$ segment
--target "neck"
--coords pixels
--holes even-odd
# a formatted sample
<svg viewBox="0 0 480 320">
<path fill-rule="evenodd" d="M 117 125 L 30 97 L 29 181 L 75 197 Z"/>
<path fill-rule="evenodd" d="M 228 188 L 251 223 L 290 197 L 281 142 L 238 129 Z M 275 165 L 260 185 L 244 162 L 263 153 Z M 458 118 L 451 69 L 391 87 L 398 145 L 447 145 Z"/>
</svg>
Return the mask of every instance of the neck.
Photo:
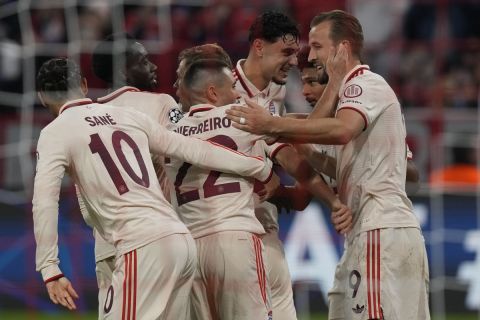
<svg viewBox="0 0 480 320">
<path fill-rule="evenodd" d="M 260 65 L 260 61 L 251 55 L 249 55 L 243 64 L 242 68 L 247 79 L 260 91 L 264 90 L 268 85 L 271 79 L 265 79 L 262 74 L 261 66 Z"/>
</svg>

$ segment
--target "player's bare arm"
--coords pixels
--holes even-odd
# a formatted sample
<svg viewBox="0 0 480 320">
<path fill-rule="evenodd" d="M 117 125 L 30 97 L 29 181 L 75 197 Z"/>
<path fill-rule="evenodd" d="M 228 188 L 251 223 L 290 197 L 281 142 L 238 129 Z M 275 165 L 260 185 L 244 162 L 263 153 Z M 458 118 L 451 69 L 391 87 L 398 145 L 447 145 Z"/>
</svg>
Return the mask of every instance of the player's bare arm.
<svg viewBox="0 0 480 320">
<path fill-rule="evenodd" d="M 288 146 L 281 149 L 276 155 L 275 159 L 286 171 L 300 183 L 315 197 L 328 205 L 332 212 L 332 221 L 337 231 L 344 234 L 350 230 L 352 223 L 352 218 L 350 210 L 345 206 L 343 205 L 335 194 L 328 186 L 320 175 L 315 172 L 305 159 L 298 154 L 292 146 Z"/>
<path fill-rule="evenodd" d="M 278 176 L 273 171 L 272 176 L 268 182 L 263 184 L 262 185 L 263 188 L 259 191 L 257 193 L 259 196 L 260 201 L 266 201 L 266 200 L 271 198 L 276 192 L 280 185 L 280 180 Z"/>
<path fill-rule="evenodd" d="M 309 163 L 316 171 L 324 174 L 333 179 L 336 179 L 336 159 L 330 156 L 325 153 L 316 151 L 311 144 L 295 144 L 294 146 L 298 153 L 304 156 Z"/>
<path fill-rule="evenodd" d="M 233 125 L 242 130 L 258 134 L 278 135 L 287 140 L 296 142 L 301 141 L 305 143 L 336 144 L 345 144 L 355 137 L 364 129 L 365 125 L 363 117 L 356 111 L 349 109 L 343 109 L 338 111 L 336 118 L 305 119 L 293 119 L 282 117 L 275 117 L 270 115 L 262 108 L 251 101 L 247 101 L 247 106 L 234 106 L 228 113 L 228 118 L 235 122 Z M 242 124 L 240 124 L 240 118 L 244 119 Z"/>
<path fill-rule="evenodd" d="M 73 299 L 78 299 L 79 297 L 72 285 L 70 281 L 66 277 L 62 277 L 58 279 L 47 283 L 46 282 L 46 287 L 50 298 L 52 302 L 56 304 L 60 304 L 70 310 L 76 310 L 76 306 Z"/>
</svg>

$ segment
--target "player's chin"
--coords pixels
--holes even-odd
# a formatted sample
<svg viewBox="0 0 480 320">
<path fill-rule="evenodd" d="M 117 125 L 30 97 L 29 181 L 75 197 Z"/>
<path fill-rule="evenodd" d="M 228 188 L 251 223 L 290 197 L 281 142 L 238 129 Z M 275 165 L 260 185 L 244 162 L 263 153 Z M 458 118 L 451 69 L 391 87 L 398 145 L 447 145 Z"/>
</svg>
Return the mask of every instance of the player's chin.
<svg viewBox="0 0 480 320">
<path fill-rule="evenodd" d="M 277 77 L 273 77 L 272 80 L 275 83 L 281 85 L 285 85 L 287 81 L 287 77 L 285 75 L 284 77 L 276 76 Z"/>
</svg>

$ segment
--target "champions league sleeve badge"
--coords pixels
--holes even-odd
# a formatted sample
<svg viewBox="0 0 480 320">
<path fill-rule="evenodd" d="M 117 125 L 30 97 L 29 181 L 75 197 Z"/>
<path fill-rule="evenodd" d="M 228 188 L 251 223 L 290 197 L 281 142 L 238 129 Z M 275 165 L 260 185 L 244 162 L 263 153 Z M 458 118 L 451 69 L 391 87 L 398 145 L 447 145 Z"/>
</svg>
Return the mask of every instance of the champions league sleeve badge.
<svg viewBox="0 0 480 320">
<path fill-rule="evenodd" d="M 182 112 L 179 108 L 171 108 L 168 114 L 170 122 L 175 124 L 179 122 L 183 117 L 183 113 Z"/>
</svg>

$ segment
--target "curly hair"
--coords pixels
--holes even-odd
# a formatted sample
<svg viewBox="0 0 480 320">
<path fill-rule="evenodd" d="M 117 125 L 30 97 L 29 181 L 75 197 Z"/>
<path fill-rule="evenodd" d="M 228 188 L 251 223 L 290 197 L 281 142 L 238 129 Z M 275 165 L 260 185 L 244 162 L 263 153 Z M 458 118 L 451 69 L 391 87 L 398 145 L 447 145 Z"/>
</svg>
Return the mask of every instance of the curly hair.
<svg viewBox="0 0 480 320">
<path fill-rule="evenodd" d="M 132 36 L 127 33 L 118 33 L 116 34 L 110 34 L 96 46 L 92 54 L 92 68 L 93 72 L 96 76 L 110 85 L 113 83 L 114 71 L 116 63 L 123 60 L 126 65 L 129 56 L 136 41 Z M 118 40 L 118 46 L 114 44 Z"/>
<path fill-rule="evenodd" d="M 56 100 L 61 100 L 67 97 L 69 91 L 78 89 L 81 87 L 82 75 L 79 67 L 73 60 L 63 57 L 59 58 L 54 58 L 47 61 L 41 66 L 37 74 L 36 81 L 36 87 L 38 92 L 42 92 Z"/>
<path fill-rule="evenodd" d="M 253 23 L 250 27 L 249 32 L 249 42 L 252 43 L 256 39 L 261 39 L 265 40 L 269 42 L 274 42 L 281 38 L 284 38 L 288 35 L 292 35 L 297 42 L 300 36 L 298 27 L 296 23 L 286 15 L 279 12 L 267 11 L 257 17 Z"/>
</svg>

